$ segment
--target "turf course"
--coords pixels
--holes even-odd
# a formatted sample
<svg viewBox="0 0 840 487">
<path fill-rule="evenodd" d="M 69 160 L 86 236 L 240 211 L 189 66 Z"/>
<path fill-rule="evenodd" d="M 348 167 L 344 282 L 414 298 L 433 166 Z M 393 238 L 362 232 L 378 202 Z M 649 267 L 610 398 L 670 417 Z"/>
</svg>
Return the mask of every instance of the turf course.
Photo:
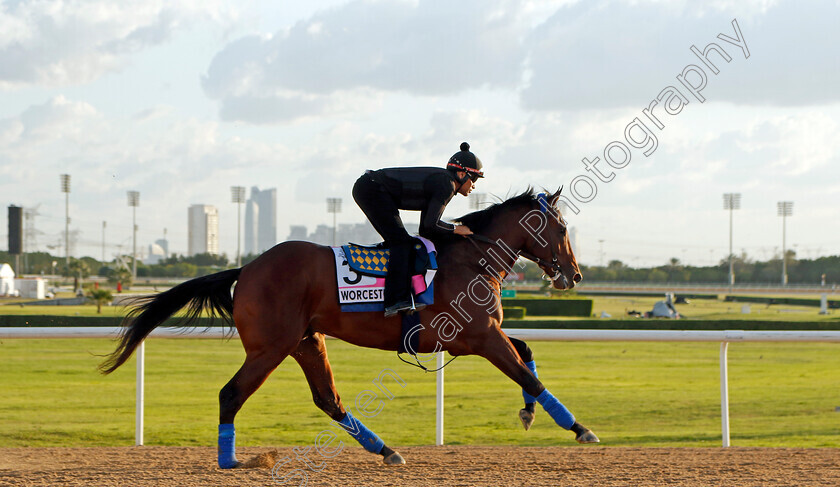
<svg viewBox="0 0 840 487">
<path fill-rule="evenodd" d="M 532 342 L 542 382 L 609 446 L 720 446 L 718 343 L 584 343 Z M 105 446 L 134 444 L 134 359 L 110 376 L 99 376 L 94 367 L 114 346 L 106 339 L 7 339 L 0 342 L 0 447 L 41 446 Z M 838 344 L 800 343 L 730 343 L 729 360 L 732 446 L 840 447 L 840 359 Z M 149 339 L 146 346 L 146 445 L 215 445 L 219 389 L 239 367 L 244 356 L 238 339 Z M 434 444 L 434 376 L 399 362 L 394 353 L 363 349 L 330 339 L 327 346 L 343 403 L 392 446 Z M 484 359 L 462 356 L 446 368 L 445 442 L 449 444 L 573 446 L 573 435 L 558 428 L 540 408 L 533 428 L 526 433 L 515 415 L 522 404 L 519 389 Z M 297 364 L 288 358 L 246 404 L 237 418 L 237 444 L 273 446 L 311 444 L 321 430 L 339 431 L 311 401 L 309 389 Z M 394 400 L 383 399 L 381 411 L 369 419 L 357 413 L 356 399 L 364 390 L 379 391 L 371 382 L 386 368 L 396 372 L 405 382 L 404 389 L 388 378 L 383 381 L 395 395 Z M 341 432 L 344 442 L 353 441 Z"/>
</svg>

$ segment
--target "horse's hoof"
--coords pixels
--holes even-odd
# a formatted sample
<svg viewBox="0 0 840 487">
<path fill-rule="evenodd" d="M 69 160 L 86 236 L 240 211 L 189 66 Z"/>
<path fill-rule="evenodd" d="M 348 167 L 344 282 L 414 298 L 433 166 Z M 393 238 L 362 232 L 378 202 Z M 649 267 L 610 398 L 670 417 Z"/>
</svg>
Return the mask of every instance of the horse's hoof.
<svg viewBox="0 0 840 487">
<path fill-rule="evenodd" d="M 576 437 L 576 441 L 581 444 L 586 444 L 599 443 L 600 441 L 599 439 L 591 430 L 587 429 Z"/>
<path fill-rule="evenodd" d="M 383 463 L 387 465 L 402 465 L 406 463 L 402 456 L 398 452 L 394 452 L 389 455 L 383 458 Z"/>
<path fill-rule="evenodd" d="M 528 431 L 534 422 L 535 416 L 534 412 L 532 412 L 524 408 L 519 411 L 519 418 L 525 430 Z"/>
</svg>

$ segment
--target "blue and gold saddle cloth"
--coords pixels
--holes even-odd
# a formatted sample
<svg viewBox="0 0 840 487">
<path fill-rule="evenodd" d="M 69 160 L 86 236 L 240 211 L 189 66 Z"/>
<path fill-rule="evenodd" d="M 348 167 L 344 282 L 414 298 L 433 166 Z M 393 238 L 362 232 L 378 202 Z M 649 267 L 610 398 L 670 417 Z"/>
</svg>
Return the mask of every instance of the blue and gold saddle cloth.
<svg viewBox="0 0 840 487">
<path fill-rule="evenodd" d="M 383 304 L 385 279 L 390 251 L 380 246 L 363 246 L 355 244 L 349 244 L 338 247 L 332 247 L 336 260 L 336 273 L 338 284 L 337 292 L 342 311 L 381 311 L 385 309 Z M 433 243 L 422 237 L 415 237 L 418 241 L 415 246 L 416 255 L 415 268 L 412 278 L 412 286 L 415 296 L 414 301 L 428 305 L 433 303 L 433 279 L 437 271 L 436 251 Z"/>
<path fill-rule="evenodd" d="M 361 246 L 353 243 L 342 246 L 349 268 L 356 272 L 371 276 L 382 277 L 386 276 L 387 272 L 390 250 L 385 248 Z M 415 250 L 419 250 L 420 244 L 415 244 Z"/>
</svg>

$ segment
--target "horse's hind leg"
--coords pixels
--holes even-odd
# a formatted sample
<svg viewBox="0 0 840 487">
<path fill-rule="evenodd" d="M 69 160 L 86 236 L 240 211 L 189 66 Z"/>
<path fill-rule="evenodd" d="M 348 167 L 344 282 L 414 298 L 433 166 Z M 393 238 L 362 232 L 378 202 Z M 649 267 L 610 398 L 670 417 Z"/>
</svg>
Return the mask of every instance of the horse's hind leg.
<svg viewBox="0 0 840 487">
<path fill-rule="evenodd" d="M 524 407 L 519 412 L 519 418 L 522 423 L 525 430 L 529 430 L 535 419 L 535 408 L 536 398 L 528 393 L 523 388 L 522 393 L 524 401 Z M 521 359 L 533 374 L 536 379 L 538 375 L 532 351 L 525 342 L 516 338 L 508 337 Z"/>
<path fill-rule="evenodd" d="M 477 354 L 487 359 L 524 389 L 527 393 L 535 398 L 558 425 L 574 432 L 579 443 L 595 443 L 600 441 L 596 435 L 575 420 L 574 415 L 558 400 L 548 391 L 523 362 L 512 343 L 500 329 L 486 337 L 479 348 L 475 350 Z"/>
<path fill-rule="evenodd" d="M 257 350 L 248 350 L 243 364 L 233 377 L 221 390 L 219 396 L 220 410 L 218 448 L 218 463 L 221 468 L 233 468 L 239 465 L 235 455 L 235 439 L 234 418 L 246 400 L 261 386 L 268 376 L 282 361 L 288 354 L 290 350 L 271 350 L 267 348 L 261 348 Z"/>
<path fill-rule="evenodd" d="M 299 364 L 310 386 L 314 403 L 332 419 L 341 426 L 369 452 L 381 454 L 385 464 L 405 464 L 404 459 L 396 452 L 390 448 L 374 433 L 352 415 L 349 411 L 345 411 L 335 385 L 326 350 L 324 334 L 316 333 L 305 337 L 291 355 Z"/>
</svg>

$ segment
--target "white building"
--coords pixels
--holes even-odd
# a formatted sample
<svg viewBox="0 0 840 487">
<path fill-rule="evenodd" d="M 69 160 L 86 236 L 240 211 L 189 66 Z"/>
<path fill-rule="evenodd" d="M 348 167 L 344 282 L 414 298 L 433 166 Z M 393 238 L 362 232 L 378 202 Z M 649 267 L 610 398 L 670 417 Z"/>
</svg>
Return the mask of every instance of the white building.
<svg viewBox="0 0 840 487">
<path fill-rule="evenodd" d="M 20 297 L 35 299 L 45 299 L 46 295 L 46 281 L 41 278 L 24 278 L 15 280 L 16 292 Z"/>
<path fill-rule="evenodd" d="M 197 204 L 189 206 L 188 215 L 188 256 L 193 256 L 198 254 L 207 253 L 214 255 L 219 255 L 219 229 L 218 212 L 217 208 L 211 205 L 203 205 Z"/>
<path fill-rule="evenodd" d="M 15 294 L 15 273 L 9 264 L 4 263 L 0 265 L 0 296 L 9 296 Z"/>
<path fill-rule="evenodd" d="M 158 240 L 156 243 L 149 245 L 148 255 L 146 257 L 143 261 L 145 265 L 156 265 L 167 258 L 166 252 L 163 246 L 160 245 L 161 240 Z"/>
</svg>

